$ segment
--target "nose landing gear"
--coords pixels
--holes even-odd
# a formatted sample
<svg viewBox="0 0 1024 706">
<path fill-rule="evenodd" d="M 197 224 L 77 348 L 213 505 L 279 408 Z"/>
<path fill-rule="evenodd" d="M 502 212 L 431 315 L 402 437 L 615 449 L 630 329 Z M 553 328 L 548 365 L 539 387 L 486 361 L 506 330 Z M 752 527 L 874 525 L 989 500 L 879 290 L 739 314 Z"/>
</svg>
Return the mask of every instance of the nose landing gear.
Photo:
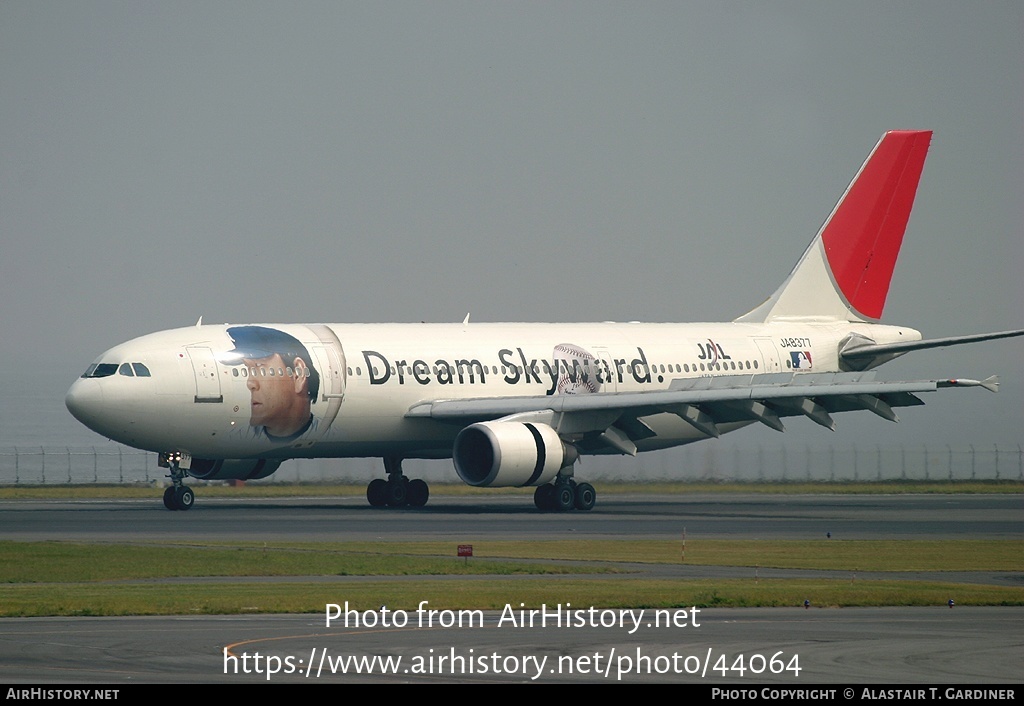
<svg viewBox="0 0 1024 706">
<path fill-rule="evenodd" d="M 180 453 L 162 453 L 159 458 L 158 465 L 168 468 L 172 485 L 165 490 L 163 497 L 164 506 L 169 510 L 188 510 L 193 506 L 195 499 L 194 491 L 183 482 L 187 475 L 186 471 L 180 468 Z"/>
</svg>

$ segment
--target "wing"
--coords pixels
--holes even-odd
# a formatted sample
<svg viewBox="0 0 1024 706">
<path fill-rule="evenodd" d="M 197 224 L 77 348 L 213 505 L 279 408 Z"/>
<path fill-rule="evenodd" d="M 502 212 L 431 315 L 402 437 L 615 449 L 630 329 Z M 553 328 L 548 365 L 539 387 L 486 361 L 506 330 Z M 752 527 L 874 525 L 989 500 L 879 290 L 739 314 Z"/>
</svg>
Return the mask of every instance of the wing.
<svg viewBox="0 0 1024 706">
<path fill-rule="evenodd" d="M 983 381 L 963 379 L 908 381 L 876 381 L 874 371 L 851 373 L 797 374 L 787 373 L 747 376 L 726 376 L 681 379 L 673 382 L 669 389 L 656 391 L 568 395 L 455 399 L 422 402 L 411 407 L 405 417 L 426 418 L 463 425 L 488 420 L 543 422 L 552 427 L 562 436 L 596 433 L 601 442 L 624 453 L 634 455 L 637 451 L 635 442 L 656 435 L 642 418 L 661 413 L 675 414 L 706 436 L 720 437 L 720 424 L 757 421 L 779 431 L 784 431 L 783 416 L 804 416 L 831 430 L 836 429 L 831 413 L 865 409 L 891 421 L 899 421 L 892 408 L 923 405 L 917 394 L 950 387 L 981 387 L 996 392 L 999 382 L 994 376 Z"/>
</svg>

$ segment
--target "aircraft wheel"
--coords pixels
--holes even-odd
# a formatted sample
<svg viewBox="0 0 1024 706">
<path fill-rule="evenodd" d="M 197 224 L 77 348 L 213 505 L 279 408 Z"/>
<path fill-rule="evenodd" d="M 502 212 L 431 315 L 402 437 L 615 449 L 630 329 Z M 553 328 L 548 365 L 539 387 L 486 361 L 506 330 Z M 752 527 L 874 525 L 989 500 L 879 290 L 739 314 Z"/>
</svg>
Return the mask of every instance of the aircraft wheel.
<svg viewBox="0 0 1024 706">
<path fill-rule="evenodd" d="M 565 512 L 571 510 L 574 506 L 574 494 L 573 489 L 567 482 L 554 486 L 554 492 L 553 497 L 556 511 Z"/>
<path fill-rule="evenodd" d="M 427 483 L 420 479 L 413 479 L 408 484 L 406 488 L 407 504 L 411 507 L 421 507 L 425 505 L 429 497 L 429 487 Z"/>
<path fill-rule="evenodd" d="M 400 507 L 406 505 L 408 501 L 407 485 L 404 478 L 395 482 L 391 481 L 387 482 L 387 504 L 392 507 Z"/>
<path fill-rule="evenodd" d="M 382 479 L 378 478 L 373 480 L 368 484 L 366 493 L 369 504 L 374 507 L 382 507 L 387 504 L 388 496 L 388 483 Z"/>
<path fill-rule="evenodd" d="M 163 503 L 166 509 L 173 511 L 179 509 L 175 501 L 175 486 L 170 486 L 165 489 L 163 496 Z"/>
<path fill-rule="evenodd" d="M 596 502 L 596 491 L 591 484 L 584 482 L 577 485 L 575 489 L 574 505 L 577 510 L 584 511 L 588 511 L 592 509 Z"/>
<path fill-rule="evenodd" d="M 555 509 L 553 501 L 554 495 L 554 487 L 549 484 L 539 485 L 535 490 L 534 499 L 536 507 L 542 511 L 550 511 Z"/>
<path fill-rule="evenodd" d="M 193 506 L 195 498 L 193 491 L 187 486 L 182 485 L 181 487 L 175 488 L 174 499 L 179 510 L 188 510 Z"/>
</svg>

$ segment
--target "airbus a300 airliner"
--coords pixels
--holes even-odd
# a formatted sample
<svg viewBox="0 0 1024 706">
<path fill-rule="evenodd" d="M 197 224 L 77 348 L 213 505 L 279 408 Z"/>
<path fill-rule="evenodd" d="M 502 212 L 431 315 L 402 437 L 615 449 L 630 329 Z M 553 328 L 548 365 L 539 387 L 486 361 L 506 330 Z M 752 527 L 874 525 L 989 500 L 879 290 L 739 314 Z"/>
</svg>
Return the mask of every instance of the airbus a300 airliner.
<svg viewBox="0 0 1024 706">
<path fill-rule="evenodd" d="M 923 404 L 917 394 L 950 387 L 979 386 L 996 392 L 996 378 L 907 381 L 876 381 L 874 367 L 910 351 L 1022 335 L 1021 330 L 924 340 L 918 330 L 879 323 L 931 138 L 931 131 L 892 131 L 883 135 L 784 283 L 757 308 L 729 323 L 477 323 L 445 324 L 309 324 L 202 325 L 148 334 L 100 354 L 68 391 L 65 405 L 82 424 L 116 441 L 157 453 L 172 482 L 163 495 L 167 509 L 188 510 L 195 498 L 184 479 L 257 479 L 269 476 L 288 458 L 381 457 L 387 476 L 369 482 L 366 498 L 373 506 L 422 506 L 428 501 L 428 484 L 402 474 L 405 458 L 452 458 L 459 477 L 473 487 L 535 486 L 535 504 L 542 511 L 591 510 L 597 497 L 593 485 L 574 479 L 574 465 L 581 454 L 634 454 L 710 439 L 757 422 L 783 432 L 783 417 L 801 416 L 833 429 L 832 413 L 862 409 L 896 422 L 895 408 Z"/>
</svg>

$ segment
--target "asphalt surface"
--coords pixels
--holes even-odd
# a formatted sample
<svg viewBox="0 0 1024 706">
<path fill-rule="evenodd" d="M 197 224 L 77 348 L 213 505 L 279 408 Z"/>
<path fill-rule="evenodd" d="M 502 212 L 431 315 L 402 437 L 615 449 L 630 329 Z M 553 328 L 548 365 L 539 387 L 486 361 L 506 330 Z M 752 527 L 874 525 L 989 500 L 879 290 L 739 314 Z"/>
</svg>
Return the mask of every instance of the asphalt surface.
<svg viewBox="0 0 1024 706">
<path fill-rule="evenodd" d="M 326 626 L 325 615 L 0 619 L 0 683 L 117 683 L 401 681 L 426 682 L 689 682 L 737 685 L 1023 683 L 1024 607 L 927 608 L 803 609 L 702 609 L 699 614 L 607 613 L 578 605 L 569 626 L 549 616 L 545 625 L 521 626 L 519 613 L 465 614 L 465 625 L 442 625 L 444 614 L 427 628 L 425 614 L 392 615 L 387 627 L 378 613 Z M 151 501 L 0 501 L 0 540 L 179 541 L 186 539 L 332 541 L 351 539 L 451 539 L 453 543 L 491 539 L 614 538 L 681 538 L 684 527 L 688 538 L 793 539 L 824 543 L 826 531 L 835 539 L 1024 539 L 1024 498 L 1018 495 L 765 496 L 761 495 L 604 495 L 592 513 L 541 514 L 526 497 L 434 497 L 426 508 L 414 511 L 370 509 L 360 499 L 204 499 L 201 488 L 193 510 L 168 513 L 156 493 Z M 750 568 L 625 565 L 638 571 L 621 578 L 628 593 L 630 577 L 751 577 Z M 1021 571 L 884 574 L 884 578 L 927 578 L 969 584 L 1023 585 L 1024 558 Z M 758 576 L 826 576 L 838 573 L 758 569 Z M 171 582 L 167 590 L 201 590 L 201 578 Z M 321 577 L 338 583 L 340 601 L 350 577 Z M 432 581 L 430 577 L 397 577 L 385 580 Z M 669 618 L 676 620 L 672 627 L 656 624 Z M 563 600 L 553 594 L 548 610 Z M 371 664 L 338 660 L 375 659 Z M 858 581 L 882 576 L 858 574 Z"/>
</svg>

